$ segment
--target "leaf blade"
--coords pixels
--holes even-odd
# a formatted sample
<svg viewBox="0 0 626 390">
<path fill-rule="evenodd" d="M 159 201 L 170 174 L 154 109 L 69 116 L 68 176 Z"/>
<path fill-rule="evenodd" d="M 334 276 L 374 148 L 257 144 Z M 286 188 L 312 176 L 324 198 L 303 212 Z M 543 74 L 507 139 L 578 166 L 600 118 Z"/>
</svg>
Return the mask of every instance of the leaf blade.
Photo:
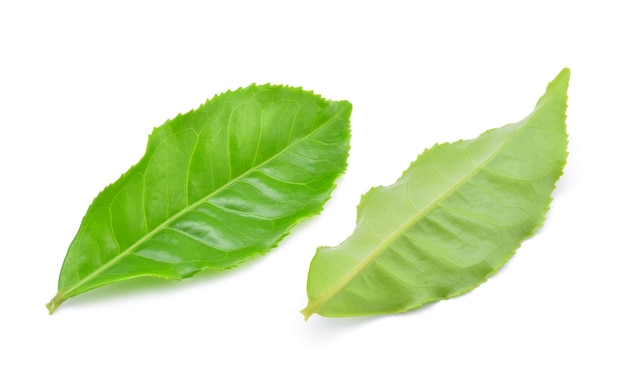
<svg viewBox="0 0 626 390">
<path fill-rule="evenodd" d="M 144 157 L 117 181 L 101 192 L 89 208 L 69 249 L 59 277 L 59 294 L 47 305 L 51 313 L 67 298 L 109 283 L 140 276 L 156 276 L 168 279 L 182 279 L 205 269 L 224 269 L 233 267 L 251 257 L 265 253 L 275 246 L 300 219 L 319 213 L 334 187 L 336 178 L 345 170 L 350 136 L 349 129 L 350 103 L 329 101 L 300 89 L 267 85 L 253 86 L 216 96 L 195 110 L 180 115 L 155 129 L 149 140 Z"/>
<path fill-rule="evenodd" d="M 551 199 L 551 193 L 565 163 L 567 140 L 565 129 L 566 92 L 569 79 L 569 69 L 564 69 L 549 86 L 531 114 L 518 123 L 487 131 L 475 139 L 439 145 L 425 151 L 404 173 L 397 182 L 387 187 L 374 188 L 364 195 L 358 208 L 355 232 L 335 248 L 319 248 L 311 264 L 307 285 L 308 305 L 302 312 L 307 319 L 313 313 L 334 317 L 401 312 L 417 308 L 426 303 L 457 296 L 474 288 L 496 272 L 514 253 L 524 239 L 532 235 L 542 223 Z"/>
</svg>

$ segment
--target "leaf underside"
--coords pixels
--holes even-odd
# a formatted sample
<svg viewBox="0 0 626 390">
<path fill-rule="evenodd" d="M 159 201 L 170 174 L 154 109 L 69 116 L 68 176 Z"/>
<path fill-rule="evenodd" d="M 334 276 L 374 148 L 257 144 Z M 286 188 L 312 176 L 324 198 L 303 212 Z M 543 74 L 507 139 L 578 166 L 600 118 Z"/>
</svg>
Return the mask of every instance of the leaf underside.
<svg viewBox="0 0 626 390">
<path fill-rule="evenodd" d="M 437 145 L 423 152 L 392 186 L 374 188 L 364 195 L 358 208 L 357 223 L 354 233 L 337 247 L 320 247 L 310 265 L 307 288 L 309 304 L 302 312 L 306 318 L 315 313 L 329 317 L 341 317 L 403 312 L 420 307 L 425 304 L 460 295 L 480 285 L 512 256 L 523 240 L 533 235 L 543 222 L 551 201 L 551 194 L 563 170 L 567 155 L 566 115 L 569 69 L 564 69 L 551 83 L 531 114 L 518 123 L 487 131 L 475 139 Z"/>
<path fill-rule="evenodd" d="M 300 219 L 319 213 L 334 187 L 337 177 L 345 171 L 350 139 L 349 124 L 351 105 L 346 101 L 330 101 L 303 90 L 290 87 L 267 85 L 251 87 L 227 92 L 208 101 L 197 109 L 168 121 L 153 131 L 142 159 L 118 180 L 100 193 L 89 208 L 64 260 L 59 279 L 58 293 L 47 306 L 51 313 L 66 299 L 97 287 L 127 279 L 143 276 L 154 276 L 169 279 L 183 279 L 205 269 L 222 270 L 236 266 L 247 259 L 267 252 L 276 245 Z"/>
</svg>

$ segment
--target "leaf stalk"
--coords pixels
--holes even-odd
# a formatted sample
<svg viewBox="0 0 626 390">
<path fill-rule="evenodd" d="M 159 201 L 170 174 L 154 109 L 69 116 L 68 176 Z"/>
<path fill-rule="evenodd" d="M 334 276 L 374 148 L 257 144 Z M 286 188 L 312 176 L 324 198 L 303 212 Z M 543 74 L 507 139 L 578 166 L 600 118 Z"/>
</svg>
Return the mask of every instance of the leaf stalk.
<svg viewBox="0 0 626 390">
<path fill-rule="evenodd" d="M 46 306 L 48 310 L 50 315 L 52 315 L 61 304 L 68 298 L 59 292 L 54 297 L 50 302 L 46 304 Z"/>
</svg>

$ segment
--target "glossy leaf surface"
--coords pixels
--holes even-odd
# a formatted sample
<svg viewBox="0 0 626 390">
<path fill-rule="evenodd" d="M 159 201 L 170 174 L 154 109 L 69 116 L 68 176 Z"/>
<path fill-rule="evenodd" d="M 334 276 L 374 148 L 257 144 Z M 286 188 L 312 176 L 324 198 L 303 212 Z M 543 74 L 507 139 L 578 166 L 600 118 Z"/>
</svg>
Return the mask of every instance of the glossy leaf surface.
<svg viewBox="0 0 626 390">
<path fill-rule="evenodd" d="M 532 235 L 543 223 L 557 179 L 561 176 L 567 155 L 567 138 L 565 123 L 569 69 L 564 69 L 549 86 L 531 114 L 518 123 L 487 131 L 475 139 L 437 145 L 423 152 L 394 185 L 375 188 L 364 195 L 358 208 L 357 225 L 353 234 L 337 247 L 320 247 L 311 263 L 307 289 L 310 304 L 302 311 L 306 318 L 315 313 L 330 317 L 358 316 L 409 311 L 428 303 L 460 295 L 478 286 L 499 269 L 514 253 L 524 239 Z"/>
<path fill-rule="evenodd" d="M 155 276 L 168 279 L 186 278 L 204 269 L 221 270 L 236 266 L 245 260 L 268 251 L 302 218 L 319 213 L 334 187 L 335 180 L 345 170 L 349 146 L 349 119 L 352 105 L 346 101 L 334 102 L 295 88 L 268 85 L 254 86 L 216 96 L 197 109 L 168 121 L 153 132 L 149 138 L 146 155 L 117 181 L 100 193 L 89 208 L 68 251 L 60 273 L 58 293 L 48 305 L 51 313 L 66 299 L 91 289 L 121 280 L 143 276 Z"/>
</svg>

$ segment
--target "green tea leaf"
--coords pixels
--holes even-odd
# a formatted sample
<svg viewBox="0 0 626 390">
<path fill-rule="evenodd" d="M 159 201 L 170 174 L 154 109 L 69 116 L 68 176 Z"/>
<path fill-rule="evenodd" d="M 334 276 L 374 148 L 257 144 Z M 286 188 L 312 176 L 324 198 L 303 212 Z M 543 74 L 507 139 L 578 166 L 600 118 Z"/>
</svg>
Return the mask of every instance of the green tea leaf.
<svg viewBox="0 0 626 390">
<path fill-rule="evenodd" d="M 419 156 L 393 186 L 374 188 L 364 195 L 358 208 L 357 225 L 353 234 L 337 247 L 320 247 L 311 263 L 307 288 L 309 304 L 302 312 L 307 318 L 314 313 L 330 317 L 354 316 L 401 312 L 417 308 L 424 304 L 460 295 L 480 285 L 512 256 L 523 240 L 532 235 L 542 224 L 548 209 L 555 183 L 562 173 L 567 154 L 567 138 L 565 123 L 569 69 L 564 69 L 549 86 L 533 112 L 521 122 L 490 130 L 475 139 L 434 146 Z"/>
<path fill-rule="evenodd" d="M 222 270 L 236 266 L 245 260 L 268 251 L 276 245 L 300 219 L 319 213 L 335 186 L 334 181 L 345 170 L 349 145 L 349 121 L 351 106 L 348 101 L 333 102 L 297 88 L 267 85 L 253 86 L 216 96 L 197 109 L 168 121 L 152 132 L 144 157 L 117 181 L 103 190 L 90 206 L 68 251 L 60 273 L 58 293 L 47 306 L 51 313 L 66 299 L 97 287 L 123 280 L 143 276 L 155 276 L 168 279 L 187 278 L 204 269 Z"/>
</svg>

